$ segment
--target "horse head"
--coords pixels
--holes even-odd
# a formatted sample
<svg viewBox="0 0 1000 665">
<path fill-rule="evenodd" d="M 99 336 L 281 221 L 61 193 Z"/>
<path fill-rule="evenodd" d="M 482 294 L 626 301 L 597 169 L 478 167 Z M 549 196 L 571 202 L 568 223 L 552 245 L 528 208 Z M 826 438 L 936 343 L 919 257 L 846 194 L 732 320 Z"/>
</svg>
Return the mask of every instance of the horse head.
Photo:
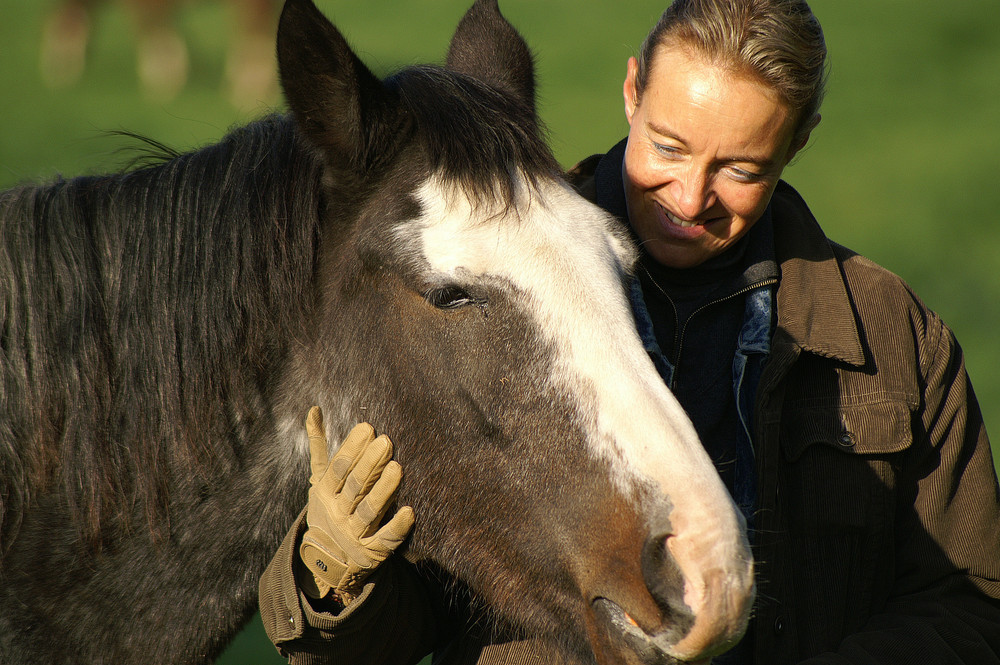
<svg viewBox="0 0 1000 665">
<path fill-rule="evenodd" d="M 405 549 L 408 559 L 433 561 L 482 599 L 499 619 L 527 633 L 552 639 L 584 661 L 646 663 L 707 658 L 731 646 L 744 631 L 753 595 L 752 560 L 741 518 L 680 406 L 661 380 L 635 332 L 627 291 L 637 252 L 619 222 L 572 191 L 544 142 L 535 112 L 533 63 L 529 48 L 491 0 L 478 0 L 456 29 L 445 67 L 412 67 L 380 80 L 358 58 L 335 27 L 307 0 L 288 0 L 279 25 L 278 54 L 282 85 L 301 135 L 324 164 L 314 322 L 296 358 L 292 396 L 313 395 L 325 410 L 332 441 L 361 419 L 393 437 L 405 475 L 398 499 L 416 510 L 416 527 Z"/>
</svg>

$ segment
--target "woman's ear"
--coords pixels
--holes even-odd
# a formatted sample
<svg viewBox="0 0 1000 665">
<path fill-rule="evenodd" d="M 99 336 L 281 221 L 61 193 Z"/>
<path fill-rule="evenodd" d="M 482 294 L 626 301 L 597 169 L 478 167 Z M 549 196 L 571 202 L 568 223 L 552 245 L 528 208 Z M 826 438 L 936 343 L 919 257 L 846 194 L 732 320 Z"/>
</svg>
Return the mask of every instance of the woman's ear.
<svg viewBox="0 0 1000 665">
<path fill-rule="evenodd" d="M 625 112 L 627 120 L 631 126 L 632 118 L 638 105 L 638 92 L 636 83 L 638 72 L 638 60 L 634 57 L 629 57 L 627 64 L 627 70 L 625 80 L 623 86 L 623 94 L 625 105 Z"/>
</svg>

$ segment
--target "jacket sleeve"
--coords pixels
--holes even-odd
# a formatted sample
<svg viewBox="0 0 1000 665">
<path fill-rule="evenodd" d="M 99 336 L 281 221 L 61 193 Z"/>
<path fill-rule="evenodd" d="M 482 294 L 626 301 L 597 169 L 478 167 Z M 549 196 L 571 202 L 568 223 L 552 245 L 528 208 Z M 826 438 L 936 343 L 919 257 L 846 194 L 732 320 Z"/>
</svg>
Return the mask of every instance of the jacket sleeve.
<svg viewBox="0 0 1000 665">
<path fill-rule="evenodd" d="M 901 499 L 897 519 L 894 581 L 891 596 L 883 610 L 868 621 L 863 630 L 845 638 L 836 652 L 806 660 L 809 665 L 852 663 L 880 664 L 949 663 L 984 665 L 1000 663 L 1000 491 L 985 426 L 965 368 L 962 353 L 950 330 L 934 315 L 930 313 L 924 341 L 921 374 L 923 399 L 911 454 L 904 464 L 911 495 Z"/>
<path fill-rule="evenodd" d="M 413 566 L 397 555 L 387 559 L 373 575 L 361 595 L 346 607 L 338 611 L 316 605 L 296 585 L 295 576 L 298 563 L 297 548 L 306 527 L 305 514 L 303 510 L 260 579 L 259 588 L 259 605 L 265 631 L 281 655 L 294 665 L 318 665 L 330 663 L 363 663 L 370 665 L 417 663 L 434 649 L 439 635 L 444 634 L 446 620 L 433 596 Z"/>
</svg>

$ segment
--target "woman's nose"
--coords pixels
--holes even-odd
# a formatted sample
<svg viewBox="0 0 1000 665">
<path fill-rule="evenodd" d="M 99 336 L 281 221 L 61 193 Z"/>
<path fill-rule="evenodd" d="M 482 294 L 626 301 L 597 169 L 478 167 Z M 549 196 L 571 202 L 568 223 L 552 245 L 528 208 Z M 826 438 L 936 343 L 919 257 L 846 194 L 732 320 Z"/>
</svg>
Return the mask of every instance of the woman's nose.
<svg viewBox="0 0 1000 665">
<path fill-rule="evenodd" d="M 715 197 L 712 188 L 711 176 L 706 170 L 692 167 L 688 169 L 675 180 L 674 187 L 674 197 L 678 212 L 688 220 L 694 220 L 706 210 L 713 205 Z"/>
</svg>

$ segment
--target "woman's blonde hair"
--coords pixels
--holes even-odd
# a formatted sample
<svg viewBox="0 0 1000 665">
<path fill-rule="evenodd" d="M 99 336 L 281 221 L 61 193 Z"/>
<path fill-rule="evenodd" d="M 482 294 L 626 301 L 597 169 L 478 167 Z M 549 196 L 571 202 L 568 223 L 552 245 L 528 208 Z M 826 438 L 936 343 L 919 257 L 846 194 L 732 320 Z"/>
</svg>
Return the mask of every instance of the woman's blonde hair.
<svg viewBox="0 0 1000 665">
<path fill-rule="evenodd" d="M 644 41 L 638 59 L 636 93 L 640 99 L 647 83 L 657 47 L 671 41 L 693 49 L 713 63 L 756 78 L 776 91 L 798 117 L 793 144 L 804 140 L 815 123 L 825 90 L 826 74 L 826 47 L 822 29 L 805 0 L 674 0 Z"/>
</svg>

